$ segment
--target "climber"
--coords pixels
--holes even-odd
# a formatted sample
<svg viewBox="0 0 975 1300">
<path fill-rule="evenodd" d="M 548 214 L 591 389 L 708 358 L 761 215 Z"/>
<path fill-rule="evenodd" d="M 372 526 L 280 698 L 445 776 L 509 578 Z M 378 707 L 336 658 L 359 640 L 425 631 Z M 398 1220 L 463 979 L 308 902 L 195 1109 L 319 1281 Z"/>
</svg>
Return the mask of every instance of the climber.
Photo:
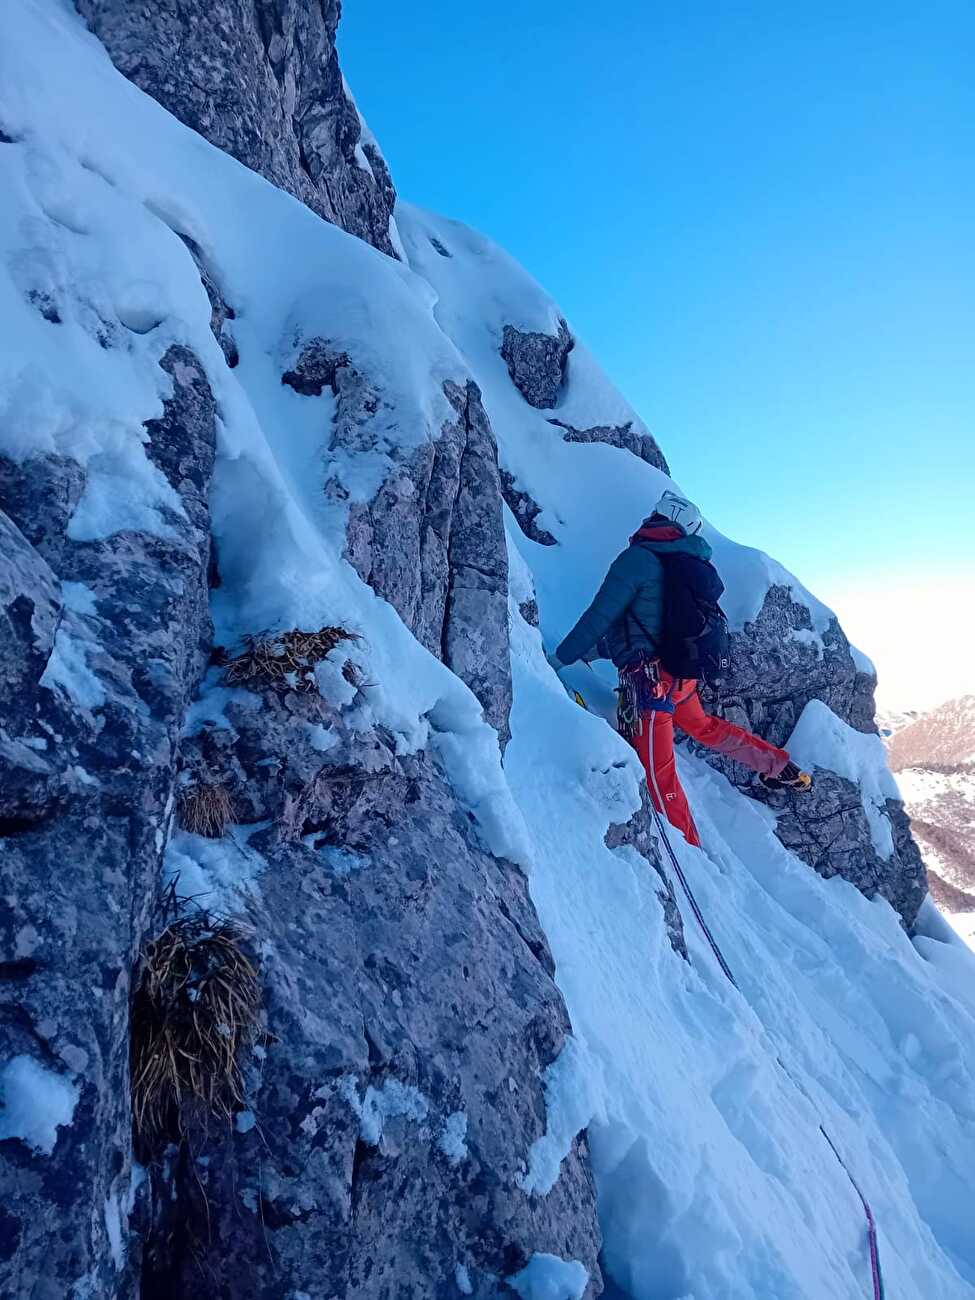
<svg viewBox="0 0 975 1300">
<path fill-rule="evenodd" d="M 698 742 L 756 771 L 766 788 L 809 791 L 812 779 L 794 764 L 787 753 L 726 720 L 706 714 L 698 693 L 698 680 L 727 663 L 727 631 L 717 602 L 724 588 L 710 561 L 711 547 L 700 535 L 702 519 L 695 505 L 668 490 L 613 564 L 591 604 L 548 661 L 557 673 L 581 659 L 610 658 L 620 672 L 619 707 L 620 730 L 640 755 L 653 804 L 695 846 L 701 842 L 678 778 L 674 752 L 673 723 Z"/>
</svg>

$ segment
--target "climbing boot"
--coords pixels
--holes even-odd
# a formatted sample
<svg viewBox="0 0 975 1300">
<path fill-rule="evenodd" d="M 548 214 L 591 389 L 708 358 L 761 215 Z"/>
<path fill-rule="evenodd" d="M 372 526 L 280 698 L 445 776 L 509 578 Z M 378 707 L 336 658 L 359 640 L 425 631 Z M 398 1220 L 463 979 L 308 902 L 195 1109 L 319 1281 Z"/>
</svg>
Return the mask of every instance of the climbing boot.
<svg viewBox="0 0 975 1300">
<path fill-rule="evenodd" d="M 765 788 L 771 791 L 786 789 L 799 793 L 807 793 L 811 791 L 812 785 L 812 777 L 807 773 L 800 770 L 791 760 L 776 777 L 760 774 L 759 779 Z"/>
</svg>

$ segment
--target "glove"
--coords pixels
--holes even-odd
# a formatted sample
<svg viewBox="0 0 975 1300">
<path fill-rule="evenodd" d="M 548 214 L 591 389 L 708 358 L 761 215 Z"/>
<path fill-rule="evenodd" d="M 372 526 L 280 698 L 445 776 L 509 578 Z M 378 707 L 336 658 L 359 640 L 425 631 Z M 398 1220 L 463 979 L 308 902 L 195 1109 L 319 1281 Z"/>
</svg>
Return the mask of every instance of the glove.
<svg viewBox="0 0 975 1300">
<path fill-rule="evenodd" d="M 556 653 L 554 652 L 546 656 L 549 664 L 558 676 L 568 666 L 561 661 Z"/>
</svg>

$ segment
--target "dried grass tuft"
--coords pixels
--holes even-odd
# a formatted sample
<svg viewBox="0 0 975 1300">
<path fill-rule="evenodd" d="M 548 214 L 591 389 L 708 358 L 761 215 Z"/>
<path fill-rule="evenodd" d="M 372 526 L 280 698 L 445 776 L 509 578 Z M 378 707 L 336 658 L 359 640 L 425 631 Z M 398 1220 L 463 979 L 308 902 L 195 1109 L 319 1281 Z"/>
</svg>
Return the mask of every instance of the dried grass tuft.
<svg viewBox="0 0 975 1300">
<path fill-rule="evenodd" d="M 341 627 L 325 627 L 313 632 L 294 630 L 276 634 L 265 633 L 246 637 L 244 651 L 228 661 L 225 672 L 226 684 L 261 684 L 307 692 L 315 691 L 314 667 L 342 642 L 358 640 L 356 635 Z"/>
<path fill-rule="evenodd" d="M 180 788 L 178 795 L 178 815 L 181 826 L 191 833 L 210 838 L 222 838 L 228 824 L 234 821 L 234 809 L 230 795 L 222 784 L 216 783 L 200 782 Z"/>
<path fill-rule="evenodd" d="M 243 1054 L 260 1036 L 260 989 L 256 968 L 244 950 L 247 930 L 232 920 L 202 912 L 177 918 L 145 947 L 131 1008 L 130 1053 L 133 1121 L 137 1143 L 148 1153 L 164 1141 L 182 1140 L 190 1127 L 205 1129 L 212 1116 L 228 1120 L 244 1103 L 242 1071 Z"/>
</svg>

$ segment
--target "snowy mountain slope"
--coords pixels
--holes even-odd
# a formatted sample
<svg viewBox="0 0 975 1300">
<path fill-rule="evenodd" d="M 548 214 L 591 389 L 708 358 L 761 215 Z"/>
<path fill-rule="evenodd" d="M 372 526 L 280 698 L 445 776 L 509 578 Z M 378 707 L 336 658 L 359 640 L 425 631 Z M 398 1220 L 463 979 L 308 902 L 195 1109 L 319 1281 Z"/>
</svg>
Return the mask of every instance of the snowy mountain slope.
<svg viewBox="0 0 975 1300">
<path fill-rule="evenodd" d="M 554 1176 L 559 1137 L 588 1124 L 603 1212 L 605 1268 L 628 1295 L 863 1295 L 863 1257 L 856 1258 L 863 1211 L 817 1129 L 820 1122 L 863 1145 L 855 1165 L 890 1147 L 886 1069 L 901 1070 L 899 1055 L 877 1075 L 866 1065 L 872 1049 L 884 1060 L 928 1019 L 919 1006 L 918 1027 L 890 1029 L 890 1008 L 918 996 L 890 988 L 897 962 L 924 969 L 889 911 L 878 936 L 870 906 L 842 884 L 833 896 L 769 834 L 774 818 L 741 798 L 696 759 L 682 772 L 705 815 L 713 861 L 683 845 L 687 868 L 743 986 L 743 999 L 729 990 L 697 933 L 687 934 L 710 996 L 703 1007 L 662 941 L 660 918 L 648 912 L 647 883 L 626 856 L 601 845 L 607 817 L 621 821 L 629 811 L 621 765 L 635 771 L 625 744 L 563 699 L 543 663 L 540 637 L 517 614 L 513 606 L 514 710 L 505 771 L 535 839 L 531 886 L 575 1028 L 568 1061 L 552 1070 L 549 1139 L 539 1145 L 530 1176 L 543 1188 Z M 616 447 L 568 444 L 514 393 L 496 343 L 504 324 L 555 334 L 558 312 L 499 252 L 463 228 L 402 206 L 397 219 L 411 266 L 423 268 L 439 290 L 435 316 L 469 358 L 498 438 L 501 463 L 543 508 L 534 520 L 561 544 L 540 546 L 509 521 L 509 535 L 531 572 L 544 640 L 553 647 L 586 602 L 630 529 L 669 480 Z M 830 614 L 773 561 L 718 538 L 718 559 L 738 625 L 754 620 L 771 586 L 787 586 L 809 608 L 813 627 L 826 630 Z M 558 419 L 573 426 L 635 420 L 579 345 L 570 354 Z M 878 1037 L 855 1048 L 828 1008 L 827 988 L 835 977 L 839 987 L 876 990 L 847 1024 L 873 1023 Z M 888 1168 L 885 1156 L 869 1181 L 875 1186 L 909 1185 L 908 1163 L 920 1185 L 952 1177 L 923 1167 L 908 1136 Z M 853 776 L 855 742 L 871 749 L 859 776 L 876 773 L 885 797 L 897 797 L 877 737 L 850 732 L 832 766 Z M 782 1181 L 801 1189 L 804 1180 L 782 1151 L 787 1131 L 799 1166 L 812 1159 L 832 1191 L 820 1207 L 801 1199 L 782 1211 Z M 796 1241 L 796 1224 L 836 1210 L 845 1204 L 844 1226 L 810 1228 L 845 1243 L 831 1260 L 811 1241 Z M 910 1230 L 912 1244 L 892 1268 L 901 1287 L 931 1246 L 930 1223 Z M 580 668 L 573 681 L 606 716 L 612 714 L 607 675 L 599 665 L 596 677 Z M 968 1252 L 963 1218 L 940 1227 L 948 1251 Z M 931 1271 L 920 1291 L 967 1292 L 949 1264 L 948 1281 Z M 811 1106 L 777 1065 L 780 1054 L 817 1095 Z M 826 719 L 809 714 L 809 745 L 823 752 Z M 716 1047 L 710 1091 L 688 1086 Z M 970 1003 L 948 1035 L 958 1045 L 966 1040 Z M 923 1197 L 937 1220 L 940 1197 L 929 1188 Z M 958 1188 L 965 1186 L 967 1155 L 954 1167 Z M 718 1137 L 701 1120 L 716 1104 Z M 674 1095 L 683 1091 L 682 1118 L 674 1124 Z M 847 913 L 862 905 L 867 933 Z M 761 1241 L 749 1238 L 756 1219 L 765 1226 Z M 697 1026 L 683 1043 L 674 1026 Z M 734 1148 L 724 1145 L 730 1118 Z M 646 1231 L 650 1204 L 656 1227 Z"/>
<path fill-rule="evenodd" d="M 957 929 L 971 941 L 975 934 L 975 732 L 975 699 L 970 696 L 953 700 L 928 713 L 912 718 L 908 724 L 896 730 L 887 742 L 889 761 L 911 820 L 913 833 L 922 851 L 931 882 L 932 895 Z"/>
<path fill-rule="evenodd" d="M 971 695 L 952 700 L 922 715 L 896 732 L 888 743 L 891 767 L 896 771 L 908 768 L 975 765 L 975 696 Z"/>
<path fill-rule="evenodd" d="M 24 0 L 0 50 L 4 353 L 0 357 L 0 452 L 4 465 L 4 671 L 17 685 L 3 715 L 3 972 L 19 982 L 0 1042 L 3 1280 L 16 1294 L 300 1296 L 598 1295 L 601 1273 L 633 1300 L 870 1296 L 863 1209 L 818 1126 L 824 1124 L 875 1207 L 889 1294 L 930 1299 L 975 1295 L 975 1250 L 967 1214 L 975 1165 L 973 963 L 926 904 L 913 941 L 879 889 L 906 870 L 892 819 L 886 858 L 869 832 L 892 814 L 866 730 L 823 715 L 830 700 L 860 723 L 864 674 L 824 608 L 772 560 L 715 537 L 742 645 L 761 655 L 773 614 L 787 673 L 809 670 L 773 725 L 802 723 L 828 786 L 833 771 L 874 898 L 801 862 L 774 832 L 792 814 L 747 797 L 693 753 L 680 760 L 707 849 L 673 843 L 742 990 L 728 984 L 687 916 L 688 964 L 670 944 L 653 860 L 606 832 L 642 818 L 639 765 L 608 725 L 611 680 L 581 668 L 593 714 L 569 701 L 543 659 L 667 478 L 642 426 L 578 342 L 567 353 L 557 309 L 508 258 L 464 227 L 405 208 L 398 215 L 408 267 L 350 238 L 192 134 L 121 78 L 72 14 L 55 0 Z M 248 1105 L 231 1133 L 212 1133 L 201 1164 L 132 1165 L 124 1062 L 130 968 L 147 933 L 167 836 L 166 868 L 255 927 L 271 1041 L 248 1071 Z M 317 665 L 314 692 L 228 689 L 205 651 L 251 632 L 341 624 L 360 639 Z M 171 831 L 177 781 L 203 772 L 231 784 L 239 823 L 222 841 Z M 516 517 L 528 496 L 555 547 L 529 540 Z M 486 451 L 496 435 L 509 507 L 505 553 L 499 478 Z M 819 673 L 843 680 L 840 694 L 806 698 Z"/>
</svg>

